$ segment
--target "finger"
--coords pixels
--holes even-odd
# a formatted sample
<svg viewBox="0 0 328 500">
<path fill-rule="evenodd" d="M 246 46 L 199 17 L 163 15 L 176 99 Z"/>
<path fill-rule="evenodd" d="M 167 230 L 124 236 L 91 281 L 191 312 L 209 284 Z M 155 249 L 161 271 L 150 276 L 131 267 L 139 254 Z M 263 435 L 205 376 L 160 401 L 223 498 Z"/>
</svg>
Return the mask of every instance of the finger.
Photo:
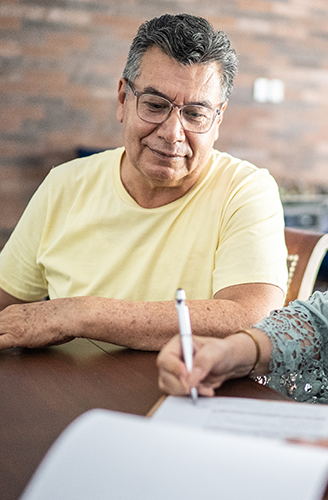
<svg viewBox="0 0 328 500">
<path fill-rule="evenodd" d="M 178 377 L 173 373 L 166 370 L 161 370 L 159 376 L 159 386 L 162 391 L 172 395 L 185 395 L 189 393 L 189 386 L 185 378 L 181 377 Z"/>
<path fill-rule="evenodd" d="M 191 384 L 198 384 L 203 381 L 208 377 L 210 377 L 214 366 L 218 363 L 218 358 L 213 351 L 211 344 L 204 344 L 195 354 L 193 361 L 193 369 L 190 375 L 189 380 Z"/>
<path fill-rule="evenodd" d="M 213 397 L 215 394 L 215 392 L 213 388 L 212 387 L 201 384 L 197 387 L 198 394 L 202 396 L 209 397 Z"/>
<path fill-rule="evenodd" d="M 158 355 L 156 360 L 158 368 L 178 373 L 182 372 L 186 373 L 186 369 L 185 365 L 182 360 L 182 349 L 179 335 L 176 335 L 164 346 Z"/>
<path fill-rule="evenodd" d="M 328 439 L 312 440 L 311 441 L 309 440 L 297 438 L 292 438 L 287 440 L 290 442 L 296 444 L 306 445 L 323 447 L 326 448 L 328 448 Z"/>
<path fill-rule="evenodd" d="M 166 354 L 157 358 L 157 365 L 160 373 L 165 372 L 171 373 L 173 375 L 177 378 L 182 378 L 186 379 L 188 375 L 187 369 L 183 361 L 175 356 L 170 354 Z"/>
<path fill-rule="evenodd" d="M 188 393 L 188 385 L 186 381 L 188 373 L 185 365 L 181 358 L 181 347 L 179 338 L 174 338 L 162 349 L 157 358 L 157 364 L 159 371 L 159 386 L 161 390 L 169 394 L 176 395 L 183 395 Z"/>
<path fill-rule="evenodd" d="M 2 350 L 10 348 L 15 346 L 15 339 L 10 334 L 4 333 L 5 334 L 0 334 L 0 350 Z"/>
</svg>

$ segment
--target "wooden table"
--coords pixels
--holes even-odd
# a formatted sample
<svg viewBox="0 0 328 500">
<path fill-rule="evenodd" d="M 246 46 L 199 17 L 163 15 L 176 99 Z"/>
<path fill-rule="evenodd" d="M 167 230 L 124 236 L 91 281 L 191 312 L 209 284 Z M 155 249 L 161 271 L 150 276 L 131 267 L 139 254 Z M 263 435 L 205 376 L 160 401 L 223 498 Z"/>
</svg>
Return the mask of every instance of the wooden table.
<svg viewBox="0 0 328 500">
<path fill-rule="evenodd" d="M 102 408 L 145 416 L 161 396 L 157 383 L 156 353 L 150 352 L 135 351 L 99 342 L 78 339 L 67 344 L 40 350 L 9 349 L 0 353 L 0 500 L 17 500 L 40 461 L 50 446 L 68 424 L 85 411 L 94 408 Z M 247 397 L 265 399 L 284 399 L 280 394 L 249 379 L 241 379 L 227 382 L 218 392 L 220 396 Z"/>
</svg>

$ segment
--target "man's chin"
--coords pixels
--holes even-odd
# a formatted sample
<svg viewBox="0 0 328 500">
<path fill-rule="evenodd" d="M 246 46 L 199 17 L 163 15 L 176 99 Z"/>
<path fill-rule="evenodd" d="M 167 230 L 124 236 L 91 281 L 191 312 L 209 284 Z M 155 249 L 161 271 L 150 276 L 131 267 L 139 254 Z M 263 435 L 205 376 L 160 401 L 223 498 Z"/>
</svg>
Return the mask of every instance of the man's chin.
<svg viewBox="0 0 328 500">
<path fill-rule="evenodd" d="M 147 174 L 150 180 L 155 183 L 161 184 L 165 187 L 173 187 L 183 184 L 183 179 L 182 181 L 183 176 L 179 175 L 176 171 L 169 167 L 164 167 L 160 167 L 154 168 L 147 172 Z"/>
</svg>

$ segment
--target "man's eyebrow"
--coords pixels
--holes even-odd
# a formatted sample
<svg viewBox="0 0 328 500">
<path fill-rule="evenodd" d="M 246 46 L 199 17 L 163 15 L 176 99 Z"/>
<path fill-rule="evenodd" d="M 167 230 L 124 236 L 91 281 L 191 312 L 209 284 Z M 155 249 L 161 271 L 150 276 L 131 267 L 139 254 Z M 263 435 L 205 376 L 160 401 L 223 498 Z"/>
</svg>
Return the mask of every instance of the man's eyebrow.
<svg viewBox="0 0 328 500">
<path fill-rule="evenodd" d="M 162 97 L 168 100 L 170 100 L 167 95 L 164 94 L 155 88 L 151 86 L 147 86 L 143 91 L 142 93 L 147 93 L 156 95 L 160 97 Z"/>
<path fill-rule="evenodd" d="M 174 103 L 168 96 L 161 92 L 157 89 L 151 86 L 146 86 L 142 92 L 143 93 L 151 94 L 156 95 L 160 97 L 162 97 L 171 102 Z M 202 106 L 213 109 L 214 108 L 213 104 L 209 101 L 208 100 L 204 100 L 202 101 L 194 101 L 186 103 L 186 105 L 197 105 Z"/>
</svg>

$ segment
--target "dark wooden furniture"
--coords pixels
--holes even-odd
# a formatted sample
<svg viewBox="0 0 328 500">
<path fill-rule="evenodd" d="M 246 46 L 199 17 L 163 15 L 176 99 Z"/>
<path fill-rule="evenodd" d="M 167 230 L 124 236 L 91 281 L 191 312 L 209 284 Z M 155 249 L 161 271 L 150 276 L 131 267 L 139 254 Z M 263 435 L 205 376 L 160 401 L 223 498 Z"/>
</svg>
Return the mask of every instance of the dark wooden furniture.
<svg viewBox="0 0 328 500">
<path fill-rule="evenodd" d="M 97 407 L 142 415 L 144 416 L 161 395 L 157 385 L 156 354 L 152 353 L 133 351 L 113 346 L 104 351 L 100 343 L 97 345 L 87 340 L 76 339 L 70 343 L 60 346 L 39 350 L 12 349 L 0 352 L 0 500 L 17 500 L 26 484 L 43 456 L 53 442 L 67 425 L 78 416 L 89 409 Z"/>
<path fill-rule="evenodd" d="M 310 296 L 314 289 L 320 266 L 325 256 L 328 249 L 328 234 L 306 230 L 285 227 L 285 236 L 288 253 L 288 260 L 289 276 L 287 293 L 285 301 L 285 305 L 298 298 L 304 300 Z"/>
<path fill-rule="evenodd" d="M 9 349 L 0 353 L 0 500 L 17 500 L 40 461 L 50 446 L 69 423 L 82 413 L 92 408 L 102 408 L 141 415 L 146 415 L 161 396 L 157 383 L 156 353 L 150 352 L 135 351 L 89 340 L 76 339 L 68 344 L 40 350 Z M 247 397 L 266 399 L 284 399 L 280 394 L 249 379 L 241 379 L 227 382 L 217 393 L 224 396 Z"/>
</svg>

